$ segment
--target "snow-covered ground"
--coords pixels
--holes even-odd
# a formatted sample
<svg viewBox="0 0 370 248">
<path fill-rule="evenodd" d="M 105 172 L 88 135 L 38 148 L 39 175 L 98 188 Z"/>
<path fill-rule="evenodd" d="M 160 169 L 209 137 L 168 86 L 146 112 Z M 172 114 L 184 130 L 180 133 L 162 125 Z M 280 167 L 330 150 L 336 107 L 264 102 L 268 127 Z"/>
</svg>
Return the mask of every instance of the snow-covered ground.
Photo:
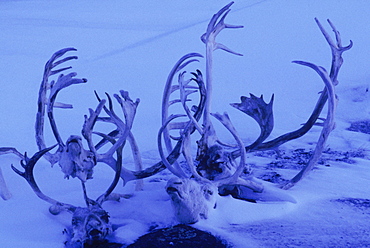
<svg viewBox="0 0 370 248">
<path fill-rule="evenodd" d="M 193 226 L 220 236 L 238 247 L 370 247 L 370 209 L 369 205 L 370 171 L 369 134 L 346 130 L 355 121 L 370 120 L 370 49 L 369 2 L 365 0 L 351 1 L 334 0 L 312 1 L 250 1 L 236 1 L 226 23 L 244 25 L 243 29 L 223 31 L 218 40 L 245 56 L 239 57 L 217 50 L 214 55 L 214 75 L 213 112 L 227 112 L 244 140 L 248 143 L 258 136 L 258 127 L 254 121 L 228 105 L 233 102 L 238 102 L 241 95 L 262 94 L 268 99 L 275 93 L 274 111 L 275 125 L 271 138 L 295 129 L 305 122 L 316 102 L 319 92 L 323 87 L 321 80 L 312 70 L 290 63 L 294 60 L 310 61 L 329 69 L 331 61 L 330 49 L 314 21 L 316 16 L 330 32 L 326 19 L 330 19 L 341 33 L 344 46 L 354 41 L 354 47 L 344 54 L 344 63 L 340 73 L 337 89 L 339 101 L 335 128 L 326 146 L 334 153 L 326 154 L 326 160 L 297 185 L 284 193 L 294 198 L 296 202 L 269 202 L 253 204 L 228 197 L 219 198 L 218 206 L 208 220 L 203 220 Z M 157 162 L 156 138 L 160 123 L 161 98 L 166 78 L 174 63 L 183 55 L 190 52 L 204 53 L 204 46 L 200 39 L 211 16 L 229 2 L 220 0 L 188 1 L 70 1 L 42 0 L 4 1 L 0 2 L 0 82 L 0 147 L 16 147 L 19 151 L 31 154 L 37 151 L 34 135 L 34 123 L 36 111 L 36 101 L 45 63 L 55 51 L 65 47 L 76 47 L 79 59 L 70 63 L 79 76 L 88 79 L 88 83 L 71 87 L 61 92 L 57 101 L 74 104 L 74 110 L 55 110 L 57 122 L 64 140 L 71 134 L 80 134 L 84 115 L 97 104 L 93 91 L 115 93 L 122 89 L 130 92 L 130 97 L 141 99 L 133 130 L 140 147 L 145 165 L 149 166 Z M 25 181 L 10 169 L 10 163 L 19 166 L 19 161 L 14 155 L 2 155 L 0 160 L 3 173 L 13 197 L 9 201 L 0 201 L 0 247 L 63 247 L 63 229 L 70 224 L 71 217 L 66 212 L 56 217 L 48 213 L 48 204 L 37 198 Z M 112 222 L 121 226 L 116 231 L 117 240 L 128 245 L 153 226 L 164 227 L 175 224 L 170 202 L 164 187 L 171 173 L 166 172 L 146 180 L 144 191 L 135 193 L 133 183 L 117 188 L 117 192 L 134 193 L 133 197 L 117 203 L 106 202 L 104 206 L 110 214 Z M 40 187 L 49 195 L 59 200 L 77 205 L 84 205 L 80 183 L 77 179 L 65 180 L 58 166 L 50 167 L 45 160 L 41 160 L 35 172 Z M 87 183 L 88 191 L 92 198 L 101 194 L 110 182 L 114 172 L 106 166 L 97 165 L 93 179 Z M 314 127 L 307 136 L 282 146 L 281 150 L 287 153 L 299 148 L 312 150 L 322 128 Z M 275 159 L 274 155 L 248 154 L 248 161 L 260 172 Z M 277 172 L 287 179 L 291 178 L 297 171 L 291 169 L 274 167 L 268 169 Z M 132 164 L 128 149 L 125 153 L 125 166 Z M 51 134 L 47 134 L 47 145 L 56 144 Z M 341 157 L 348 151 L 351 163 Z M 199 68 L 204 70 L 204 63 L 200 63 Z"/>
</svg>

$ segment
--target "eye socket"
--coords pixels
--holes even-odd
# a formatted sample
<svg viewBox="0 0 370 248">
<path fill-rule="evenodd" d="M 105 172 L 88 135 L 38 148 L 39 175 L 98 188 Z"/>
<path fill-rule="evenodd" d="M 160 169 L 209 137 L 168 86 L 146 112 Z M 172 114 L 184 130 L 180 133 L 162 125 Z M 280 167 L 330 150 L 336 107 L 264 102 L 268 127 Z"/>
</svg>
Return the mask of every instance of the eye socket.
<svg viewBox="0 0 370 248">
<path fill-rule="evenodd" d="M 80 220 L 76 218 L 72 218 L 72 225 L 74 226 L 78 225 L 81 221 Z"/>
<path fill-rule="evenodd" d="M 105 214 L 101 216 L 101 220 L 102 220 L 106 223 L 110 222 L 109 221 L 109 217 L 110 217 L 108 213 Z"/>
<path fill-rule="evenodd" d="M 208 189 L 204 189 L 204 193 L 205 193 L 209 195 L 213 195 L 214 192 L 213 191 Z"/>
</svg>

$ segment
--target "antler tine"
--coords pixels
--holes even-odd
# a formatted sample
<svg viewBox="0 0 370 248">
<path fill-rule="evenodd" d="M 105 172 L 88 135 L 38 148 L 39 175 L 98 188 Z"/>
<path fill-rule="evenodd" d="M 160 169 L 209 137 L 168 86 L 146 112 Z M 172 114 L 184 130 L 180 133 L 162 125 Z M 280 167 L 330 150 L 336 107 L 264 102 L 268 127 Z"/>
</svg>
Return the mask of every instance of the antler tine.
<svg viewBox="0 0 370 248">
<path fill-rule="evenodd" d="M 0 155 L 12 153 L 19 157 L 19 158 L 24 159 L 24 155 L 17 150 L 16 148 L 10 147 L 0 147 Z"/>
<path fill-rule="evenodd" d="M 69 69 L 73 67 L 67 67 L 56 70 L 52 70 L 52 69 L 61 64 L 67 61 L 75 59 L 79 59 L 78 58 L 77 56 L 70 56 L 65 58 L 58 61 L 54 61 L 57 59 L 61 57 L 66 53 L 70 51 L 77 51 L 77 49 L 73 48 L 64 48 L 54 53 L 45 66 L 44 77 L 48 77 L 55 74 L 59 73 L 62 71 Z"/>
<path fill-rule="evenodd" d="M 232 1 L 221 9 L 215 14 L 214 14 L 209 23 L 207 27 L 207 33 L 211 33 L 214 29 L 216 25 L 216 23 L 219 17 L 226 11 L 228 11 L 232 4 L 234 4 L 234 2 Z"/>
<path fill-rule="evenodd" d="M 133 124 L 134 116 L 135 118 L 137 108 L 140 102 L 140 100 L 141 99 L 137 98 L 134 103 L 130 97 L 129 98 L 129 93 L 128 91 L 120 90 L 120 96 L 116 94 L 113 96 L 116 98 L 120 105 L 122 109 L 125 116 L 126 121 L 126 125 L 128 125 L 130 130 Z"/>
<path fill-rule="evenodd" d="M 22 167 L 26 170 L 23 172 L 19 170 L 12 165 L 11 166 L 14 171 L 19 175 L 23 177 L 28 183 L 39 198 L 53 205 L 50 209 L 51 214 L 57 214 L 64 210 L 71 211 L 69 212 L 74 212 L 76 208 L 75 206 L 57 201 L 42 193 L 35 180 L 33 173 L 34 168 L 39 159 L 47 152 L 54 148 L 54 147 L 58 145 L 54 145 L 54 146 L 44 149 L 36 153 L 29 159 L 25 153 L 25 160 L 21 162 Z"/>
<path fill-rule="evenodd" d="M 55 104 L 56 97 L 60 90 L 74 84 L 86 83 L 88 81 L 87 80 L 83 78 L 81 79 L 73 78 L 78 74 L 73 72 L 66 75 L 60 74 L 57 81 L 51 85 L 50 93 L 49 102 L 47 109 L 47 111 L 51 127 L 54 135 L 57 141 L 60 146 L 64 146 L 64 144 L 58 130 L 54 117 L 53 111 Z"/>
<path fill-rule="evenodd" d="M 45 149 L 46 146 L 44 138 L 45 106 L 48 105 L 48 109 L 47 110 L 50 123 L 51 124 L 53 133 L 57 141 L 60 146 L 64 146 L 64 145 L 58 131 L 54 120 L 53 111 L 54 106 L 55 107 L 69 108 L 73 107 L 70 105 L 55 103 L 55 101 L 57 94 L 60 90 L 73 84 L 85 83 L 88 80 L 84 79 L 75 79 L 76 73 L 71 73 L 65 76 L 61 74 L 58 78 L 56 84 L 53 80 L 49 85 L 49 77 L 53 75 L 72 68 L 73 67 L 67 67 L 55 70 L 53 70 L 55 67 L 70 60 L 77 59 L 77 56 L 69 56 L 61 59 L 57 61 L 56 60 L 64 55 L 70 51 L 76 51 L 76 48 L 66 48 L 55 52 L 47 62 L 45 66 L 43 77 L 40 87 L 38 99 L 38 106 L 35 125 L 36 137 L 36 142 L 39 150 Z M 56 163 L 59 158 L 59 154 L 57 154 L 60 150 L 59 148 L 56 154 L 51 154 L 48 152 L 44 155 L 47 160 L 52 164 Z M 47 92 L 50 88 L 50 94 L 47 98 Z"/>
<path fill-rule="evenodd" d="M 318 141 L 313 154 L 310 159 L 306 166 L 292 179 L 289 182 L 282 186 L 283 189 L 288 189 L 292 187 L 305 176 L 310 172 L 320 157 L 327 139 L 330 133 L 335 127 L 335 122 L 334 120 L 336 107 L 337 103 L 337 99 L 335 93 L 335 85 L 328 74 L 324 68 L 311 63 L 300 61 L 294 61 L 294 63 L 310 67 L 317 72 L 322 79 L 324 83 L 328 93 L 328 110 L 326 119 Z"/>
<path fill-rule="evenodd" d="M 182 105 L 185 111 L 187 116 L 190 120 L 194 126 L 198 131 L 201 135 L 203 133 L 203 129 L 202 128 L 197 121 L 190 111 L 190 110 L 186 104 L 187 100 L 188 102 L 187 96 L 193 93 L 197 92 L 197 90 L 191 90 L 193 91 L 186 90 L 186 88 L 188 84 L 191 80 L 184 81 L 184 73 L 186 73 L 185 71 L 181 73 L 179 75 L 178 83 L 179 81 L 180 91 L 180 97 Z"/>
<path fill-rule="evenodd" d="M 330 36 L 327 32 L 323 27 L 317 18 L 315 18 L 315 20 L 330 47 L 332 52 L 332 62 L 330 74 L 330 77 L 335 85 L 337 85 L 338 84 L 337 79 L 337 75 L 338 77 L 339 70 L 343 62 L 342 53 L 350 49 L 353 45 L 352 39 L 351 41 L 350 39 L 350 44 L 347 46 L 343 47 L 342 44 L 340 34 L 338 30 L 336 29 L 334 25 L 329 19 L 327 20 L 333 31 L 335 35 L 336 41 L 336 42 L 333 41 Z"/>
<path fill-rule="evenodd" d="M 200 98 L 198 106 L 193 106 L 194 111 L 195 109 L 194 117 L 198 122 L 202 115 L 205 107 L 206 97 L 206 90 L 201 71 L 197 70 L 196 73 L 192 73 L 194 77 L 193 79 L 198 85 L 199 92 L 200 96 Z"/>
<path fill-rule="evenodd" d="M 215 40 L 216 37 L 223 29 L 228 28 L 243 28 L 243 26 L 239 25 L 235 25 L 225 24 L 225 21 L 224 23 L 226 17 L 230 11 L 230 6 L 235 2 L 231 2 L 214 15 L 208 25 L 206 33 L 202 35 L 201 39 L 207 46 L 211 47 L 212 50 L 221 49 L 232 54 L 242 56 L 242 54 L 233 51 L 224 45 L 219 43 L 216 43 Z M 221 19 L 218 21 L 219 17 Z"/>
<path fill-rule="evenodd" d="M 96 149 L 92 140 L 92 131 L 95 124 L 98 119 L 98 117 L 102 110 L 105 106 L 106 100 L 104 99 L 100 101 L 95 111 L 90 108 L 89 110 L 90 116 L 85 115 L 85 121 L 82 130 L 82 134 L 83 136 L 87 141 L 90 151 L 91 151 L 95 154 L 97 154 Z"/>
</svg>

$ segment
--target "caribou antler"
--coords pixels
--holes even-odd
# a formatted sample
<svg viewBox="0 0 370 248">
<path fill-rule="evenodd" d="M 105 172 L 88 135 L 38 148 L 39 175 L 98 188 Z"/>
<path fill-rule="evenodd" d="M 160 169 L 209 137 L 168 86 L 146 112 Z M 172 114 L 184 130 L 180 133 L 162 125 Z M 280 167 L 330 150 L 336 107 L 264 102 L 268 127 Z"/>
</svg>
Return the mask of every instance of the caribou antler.
<svg viewBox="0 0 370 248">
<path fill-rule="evenodd" d="M 114 95 L 114 96 L 121 107 L 125 117 L 125 122 L 122 121 L 115 112 L 113 108 L 113 102 L 109 94 L 106 94 L 109 105 L 107 108 L 105 105 L 106 100 L 102 99 L 96 94 L 99 101 L 98 107 L 94 110 L 90 109 L 90 117 L 85 116 L 85 122 L 82 131 L 83 136 L 87 141 L 90 149 L 95 155 L 97 162 L 103 162 L 107 164 L 115 170 L 116 168 L 116 160 L 113 156 L 114 152 L 116 152 L 119 147 L 124 146 L 126 140 L 129 136 L 130 132 L 139 102 L 139 99 L 133 102 L 126 91 L 120 91 L 120 95 Z M 95 125 L 97 121 L 113 123 L 117 128 L 116 132 L 111 132 L 112 136 L 93 131 Z M 121 177 L 123 178 L 125 183 L 129 180 L 133 180 L 134 177 L 130 171 L 126 170 L 122 170 Z M 99 153 L 98 150 L 106 143 L 105 141 L 109 141 L 112 145 L 105 153 Z M 101 141 L 96 145 L 94 143 L 92 137 L 92 133 L 102 136 L 104 141 Z M 108 117 L 100 117 L 100 112 L 104 109 Z"/>
<path fill-rule="evenodd" d="M 296 139 L 302 136 L 308 132 L 316 122 L 319 117 L 326 102 L 328 98 L 327 86 L 321 92 L 320 96 L 312 113 L 305 124 L 300 128 L 296 130 L 282 135 L 274 139 L 267 142 L 261 144 L 255 147 L 252 145 L 246 147 L 246 150 L 265 150 L 277 147 L 291 140 Z M 340 68 L 343 62 L 342 54 L 353 46 L 353 42 L 350 40 L 350 45 L 342 47 L 342 44 L 340 34 L 333 24 L 329 19 L 327 20 L 334 32 L 336 40 L 334 43 L 330 36 L 323 27 L 316 17 L 315 20 L 331 49 L 332 57 L 332 61 L 329 77 L 335 87 L 338 83 L 338 80 L 337 80 Z M 234 157 L 239 155 L 237 150 L 233 154 Z"/>
<path fill-rule="evenodd" d="M 312 170 L 314 166 L 317 162 L 321 155 L 324 148 L 324 146 L 329 135 L 336 125 L 334 120 L 336 107 L 337 103 L 337 99 L 335 93 L 335 85 L 324 68 L 318 66 L 314 64 L 301 61 L 294 61 L 295 63 L 307 66 L 315 70 L 319 75 L 322 79 L 326 87 L 328 96 L 328 109 L 327 116 L 324 122 L 324 125 L 313 153 L 309 161 L 305 167 L 292 179 L 281 188 L 288 189 L 292 187 Z"/>
<path fill-rule="evenodd" d="M 334 26 L 328 19 L 328 21 L 334 32 L 336 37 L 336 43 L 333 42 L 318 20 L 315 20 L 330 46 L 332 50 L 332 67 L 329 76 L 324 69 L 313 64 L 305 62 L 295 62 L 312 68 L 319 73 L 325 84 L 325 87 L 312 114 L 303 127 L 293 132 L 285 134 L 268 142 L 264 142 L 272 132 L 274 123 L 272 107 L 274 97 L 273 95 L 269 103 L 265 103 L 262 96 L 259 98 L 250 93 L 250 97 L 241 97 L 241 103 L 230 104 L 255 119 L 260 126 L 261 132 L 257 140 L 250 145 L 245 147 L 242 144 L 241 140 L 227 115 L 213 114 L 210 113 L 210 107 L 212 87 L 212 52 L 217 49 L 221 49 L 234 54 L 241 55 L 232 51 L 223 45 L 216 43 L 215 39 L 219 32 L 226 28 L 239 28 L 242 26 L 233 26 L 224 23 L 225 18 L 230 11 L 229 7 L 234 3 L 231 2 L 214 15 L 208 26 L 207 31 L 202 37 L 202 41 L 206 44 L 206 81 L 205 106 L 203 114 L 203 126 L 199 125 L 197 121 L 192 116 L 189 109 L 186 104 L 187 100 L 187 96 L 194 92 L 187 87 L 189 80 L 184 79 L 184 72 L 180 73 L 179 77 L 180 101 L 181 102 L 189 121 L 176 126 L 181 130 L 181 136 L 183 148 L 183 153 L 193 177 L 199 181 L 203 181 L 211 180 L 218 185 L 233 184 L 233 183 L 248 187 L 258 192 L 262 192 L 263 188 L 262 186 L 252 181 L 246 183 L 241 181 L 240 176 L 242 171 L 245 171 L 245 152 L 268 149 L 276 147 L 288 141 L 302 136 L 311 129 L 318 119 L 324 105 L 329 97 L 329 112 L 325 122 L 323 130 L 313 156 L 308 165 L 294 178 L 284 188 L 290 187 L 294 184 L 310 171 L 321 153 L 326 140 L 334 125 L 334 114 L 336 102 L 334 90 L 334 86 L 338 84 L 337 77 L 343 61 L 342 57 L 342 53 L 352 47 L 352 42 L 346 47 L 342 47 L 339 33 Z M 232 134 L 236 140 L 240 149 L 235 151 L 230 154 L 224 151 L 222 147 L 216 144 L 217 139 L 215 131 L 209 118 L 210 114 L 215 116 Z M 195 171 L 193 158 L 191 154 L 190 135 L 189 129 L 183 128 L 191 124 L 193 129 L 197 129 L 202 136 L 200 141 L 198 141 L 197 168 Z M 184 177 L 184 173 L 167 163 L 165 163 L 174 174 L 180 177 Z M 235 166 L 234 159 L 241 156 L 239 167 Z M 219 181 L 219 177 L 225 177 Z M 173 116 L 174 119 L 180 115 Z M 161 158 L 165 159 L 162 153 Z"/>
<path fill-rule="evenodd" d="M 131 147 L 134 152 L 134 159 L 136 156 L 136 164 L 141 163 L 139 156 L 139 152 L 135 141 L 132 135 L 131 130 L 137 107 L 139 103 L 139 99 L 133 102 L 126 91 L 120 91 L 120 95 L 114 95 L 122 110 L 125 116 L 125 122 L 123 122 L 113 109 L 113 102 L 110 96 L 107 94 L 109 106 L 105 107 L 106 100 L 102 99 L 98 96 L 97 96 L 99 103 L 95 111 L 90 108 L 90 117 L 85 116 L 85 121 L 82 132 L 83 136 L 87 141 L 90 149 L 95 155 L 98 162 L 102 162 L 107 164 L 114 170 L 116 170 L 116 160 L 112 155 L 119 147 L 124 145 L 127 139 L 130 141 Z M 132 171 L 125 168 L 122 168 L 120 176 L 126 184 L 128 181 L 142 179 L 153 175 L 165 169 L 166 167 L 162 161 L 146 169 L 137 168 L 137 171 Z M 111 132 L 107 135 L 99 132 L 93 131 L 97 121 L 108 122 L 116 125 L 117 129 Z M 178 143 L 167 157 L 170 164 L 174 163 L 180 155 L 181 141 L 178 141 Z M 113 145 L 104 153 L 99 153 L 99 150 L 108 142 Z M 100 135 L 103 139 L 95 145 L 92 138 L 92 134 Z M 100 114 L 103 109 L 107 113 L 108 117 L 101 117 Z"/>
<path fill-rule="evenodd" d="M 56 67 L 68 61 L 77 59 L 77 56 L 70 56 L 57 60 L 70 51 L 76 51 L 76 48 L 66 48 L 60 50 L 53 54 L 51 58 L 47 62 L 45 66 L 42 82 L 40 86 L 38 101 L 37 103 L 38 107 L 35 126 L 36 134 L 36 142 L 40 150 L 45 149 L 46 147 L 44 136 L 44 130 L 45 106 L 48 106 L 47 112 L 53 133 L 60 147 L 55 154 L 46 153 L 44 156 L 52 165 L 59 161 L 60 152 L 62 151 L 64 144 L 60 136 L 56 126 L 53 114 L 53 107 L 68 108 L 72 108 L 72 105 L 59 103 L 55 103 L 55 101 L 57 94 L 60 90 L 73 84 L 86 83 L 87 79 L 78 79 L 74 77 L 78 74 L 73 72 L 66 75 L 60 74 L 56 82 L 53 81 L 49 83 L 49 78 L 54 75 L 72 68 L 71 66 L 58 69 Z M 50 91 L 50 96 L 46 96 L 49 89 Z"/>
<path fill-rule="evenodd" d="M 197 129 L 202 132 L 198 122 L 203 112 L 205 101 L 205 89 L 202 75 L 200 71 L 191 74 L 194 76 L 189 80 L 184 80 L 185 71 L 179 73 L 177 84 L 173 84 L 173 79 L 176 73 L 180 72 L 186 66 L 192 62 L 197 61 L 196 57 L 203 57 L 202 55 L 195 53 L 190 53 L 179 59 L 179 61 L 174 66 L 169 75 L 165 87 L 162 102 L 162 126 L 159 131 L 158 136 L 158 148 L 163 163 L 171 172 L 180 177 L 186 177 L 186 174 L 176 162 L 176 160 L 171 162 L 166 158 L 162 145 L 162 134 L 165 145 L 169 154 L 174 150 L 170 139 L 176 140 L 177 142 L 176 146 L 181 147 L 184 145 L 184 133 L 193 133 Z M 190 110 L 186 103 L 189 101 L 188 96 L 196 92 L 199 92 L 199 102 L 198 106 L 193 106 Z M 177 103 L 181 103 L 186 114 L 169 115 L 169 108 Z M 170 136 L 170 130 L 177 130 L 181 133 L 179 137 Z M 173 122 L 176 118 L 188 116 L 188 120 L 180 122 Z M 172 93 L 179 91 L 179 97 L 171 100 L 169 99 Z M 188 83 L 193 81 L 196 82 L 197 86 L 193 86 Z"/>
<path fill-rule="evenodd" d="M 10 147 L 0 147 L 0 155 L 8 154 L 12 154 L 11 153 L 16 155 L 17 156 L 22 159 L 24 159 L 24 155 L 17 150 L 16 148 Z"/>
<path fill-rule="evenodd" d="M 116 173 L 112 183 L 104 193 L 99 197 L 95 201 L 87 197 L 84 186 L 84 194 L 87 205 L 87 207 L 77 207 L 70 204 L 60 202 L 44 194 L 40 189 L 35 180 L 33 172 L 35 166 L 39 159 L 57 145 L 41 150 L 32 156 L 32 158 L 28 158 L 26 154 L 24 156 L 25 160 L 20 162 L 25 171 L 23 172 L 19 170 L 12 165 L 12 169 L 26 180 L 38 197 L 52 205 L 49 209 L 50 213 L 57 214 L 65 210 L 73 214 L 72 219 L 72 230 L 69 239 L 65 244 L 69 247 L 84 247 L 85 243 L 100 241 L 104 240 L 107 236 L 113 232 L 112 226 L 109 220 L 109 214 L 101 207 L 102 203 L 108 200 L 118 200 L 122 195 L 111 194 L 118 183 L 122 166 L 122 146 L 117 149 L 117 158 Z M 81 185 L 85 186 L 83 181 Z"/>
<path fill-rule="evenodd" d="M 199 91 L 200 96 L 199 105 L 203 105 L 205 100 L 204 95 L 205 97 L 204 85 L 201 72 L 199 71 L 193 74 L 194 78 L 192 79 L 199 85 L 196 87 L 189 85 L 190 80 L 188 80 L 186 84 L 181 84 L 184 76 L 185 72 L 179 73 L 178 84 L 173 83 L 175 75 L 188 65 L 193 62 L 198 62 L 197 57 L 204 57 L 197 53 L 189 53 L 179 59 L 170 72 L 167 79 L 163 94 L 162 103 L 162 127 L 160 131 L 161 135 L 163 135 L 164 142 L 168 155 L 173 149 L 171 139 L 175 140 L 179 140 L 181 138 L 171 136 L 170 133 L 171 130 L 182 130 L 188 125 L 188 121 L 179 122 L 175 122 L 167 121 L 172 118 L 169 115 L 169 108 L 177 103 L 187 104 L 183 102 L 183 99 L 181 93 L 184 90 L 190 92 L 189 94 Z M 179 164 L 175 161 L 171 165 L 167 163 L 163 150 L 162 151 L 160 146 L 160 154 L 165 162 L 164 162 L 172 171 L 172 167 L 177 171 L 181 171 Z M 201 112 L 197 110 L 195 115 L 191 114 L 189 109 L 185 107 L 185 111 L 190 119 L 195 118 L 200 118 Z M 172 94 L 178 91 L 180 89 L 180 98 L 170 99 Z M 198 110 L 202 108 L 194 107 Z M 184 101 L 188 101 L 187 99 Z"/>
<path fill-rule="evenodd" d="M 66 210 L 73 213 L 75 211 L 76 207 L 72 205 L 60 202 L 42 193 L 35 180 L 33 173 L 34 168 L 39 159 L 48 152 L 53 149 L 56 145 L 48 148 L 43 149 L 35 154 L 29 159 L 25 153 L 24 158 L 26 159 L 21 161 L 21 164 L 25 171 L 23 172 L 19 170 L 12 165 L 12 169 L 19 175 L 23 177 L 28 183 L 39 198 L 53 205 L 49 210 L 53 214 L 57 214 L 64 210 Z"/>
<path fill-rule="evenodd" d="M 217 141 L 210 118 L 213 86 L 212 70 L 213 68 L 213 52 L 218 49 L 221 49 L 227 52 L 237 55 L 241 56 L 242 54 L 233 51 L 224 45 L 216 42 L 216 38 L 219 33 L 224 29 L 231 28 L 243 28 L 243 26 L 237 25 L 231 25 L 224 22 L 226 17 L 230 11 L 230 6 L 235 2 L 231 2 L 220 10 L 214 15 L 209 23 L 207 28 L 206 33 L 201 36 L 201 40 L 205 43 L 206 47 L 206 99 L 204 112 L 203 119 L 203 125 L 205 131 L 203 135 L 203 142 L 205 147 L 201 149 L 207 149 L 211 146 Z"/>
<path fill-rule="evenodd" d="M 193 62 L 197 62 L 200 61 L 194 58 L 199 57 L 204 57 L 197 53 L 189 53 L 180 58 L 169 73 L 165 86 L 162 99 L 162 126 L 164 126 L 168 119 L 169 115 L 169 107 L 181 100 L 171 100 L 170 102 L 170 97 L 172 93 L 179 89 L 179 85 L 173 85 L 173 81 L 175 74 L 180 71 L 189 64 Z M 180 124 L 171 124 L 167 126 L 163 131 L 164 141 L 168 152 L 172 152 L 172 144 L 171 144 L 169 131 L 176 128 Z M 202 82 L 201 74 L 198 70 L 198 75 L 193 75 L 197 78 L 195 80 L 199 86 L 199 82 Z M 198 77 L 201 80 L 197 80 Z"/>
</svg>

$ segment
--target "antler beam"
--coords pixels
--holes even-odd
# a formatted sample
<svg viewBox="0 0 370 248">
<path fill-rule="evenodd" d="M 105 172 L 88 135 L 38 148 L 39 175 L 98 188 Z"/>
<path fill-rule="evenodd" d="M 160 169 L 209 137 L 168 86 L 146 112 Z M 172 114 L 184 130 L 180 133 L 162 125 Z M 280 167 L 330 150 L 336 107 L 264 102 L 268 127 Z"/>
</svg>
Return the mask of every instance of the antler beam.
<svg viewBox="0 0 370 248">
<path fill-rule="evenodd" d="M 12 165 L 12 169 L 19 175 L 23 177 L 28 183 L 39 198 L 53 205 L 50 209 L 51 214 L 57 214 L 64 210 L 66 210 L 70 212 L 74 212 L 76 208 L 75 206 L 57 201 L 43 193 L 42 192 L 38 186 L 35 180 L 33 173 L 34 168 L 39 159 L 48 152 L 53 149 L 56 145 L 53 146 L 48 148 L 43 149 L 40 151 L 36 153 L 30 158 L 28 158 L 26 154 L 24 155 L 25 159 L 21 161 L 21 164 L 25 171 L 23 172 L 19 170 Z"/>
</svg>

